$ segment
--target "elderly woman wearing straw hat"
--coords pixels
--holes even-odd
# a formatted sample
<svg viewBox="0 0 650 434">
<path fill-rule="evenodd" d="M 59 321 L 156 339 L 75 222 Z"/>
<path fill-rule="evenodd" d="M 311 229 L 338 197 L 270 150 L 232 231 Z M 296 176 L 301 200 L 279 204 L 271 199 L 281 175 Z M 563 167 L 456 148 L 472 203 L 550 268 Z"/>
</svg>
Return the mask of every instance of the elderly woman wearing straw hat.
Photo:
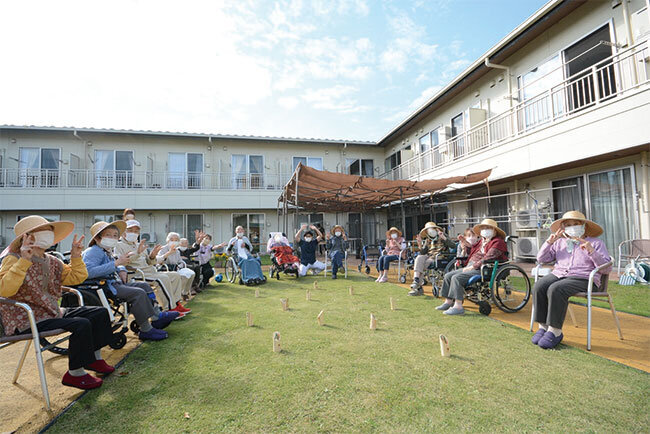
<svg viewBox="0 0 650 434">
<path fill-rule="evenodd" d="M 343 227 L 339 225 L 336 225 L 330 229 L 330 233 L 325 237 L 327 238 L 326 245 L 332 264 L 332 279 L 337 279 L 337 270 L 343 266 L 343 260 L 345 256 L 345 252 L 348 246 L 347 236 Z"/>
<path fill-rule="evenodd" d="M 539 328 L 532 338 L 533 343 L 545 349 L 555 348 L 563 339 L 562 328 L 570 297 L 577 293 L 587 291 L 589 274 L 597 267 L 611 261 L 611 259 L 604 242 L 597 238 L 604 230 L 595 222 L 588 220 L 580 211 L 569 211 L 551 225 L 551 234 L 538 252 L 537 259 L 540 263 L 555 262 L 552 272 L 536 282 L 533 289 L 534 297 L 535 319 L 539 324 Z M 594 280 L 595 286 L 600 286 L 601 274 L 596 274 Z M 607 273 L 608 269 L 600 272 Z"/>
<path fill-rule="evenodd" d="M 504 231 L 498 227 L 497 223 L 491 219 L 485 219 L 479 224 L 474 226 L 473 230 L 476 235 L 480 235 L 481 241 L 475 244 L 471 249 L 467 265 L 462 269 L 449 272 L 445 275 L 441 292 L 441 296 L 446 299 L 444 303 L 436 308 L 447 315 L 457 315 L 464 314 L 463 302 L 465 294 L 465 288 L 469 280 L 472 276 L 480 274 L 480 269 L 483 264 L 508 260 L 508 254 Z"/>
<path fill-rule="evenodd" d="M 62 384 L 82 389 L 92 389 L 102 386 L 102 380 L 87 373 L 86 369 L 105 374 L 113 373 L 114 369 L 101 358 L 101 348 L 110 343 L 112 338 L 111 324 L 107 310 L 102 307 L 59 308 L 58 301 L 62 294 L 62 285 L 73 285 L 81 283 L 87 278 L 87 271 L 81 256 L 84 237 L 79 238 L 75 235 L 71 246 L 71 265 L 65 264 L 57 258 L 45 253 L 46 249 L 69 236 L 74 231 L 74 223 L 65 221 L 51 222 L 40 216 L 33 215 L 23 218 L 14 226 L 15 238 L 9 245 L 9 254 L 3 261 L 0 270 L 0 296 L 29 305 L 34 314 L 39 332 L 57 329 L 62 329 L 71 332 L 69 343 L 69 369 L 63 377 Z M 0 312 L 5 333 L 9 335 L 26 333 L 30 333 L 30 324 L 24 310 L 16 306 L 4 304 L 0 304 Z"/>
<path fill-rule="evenodd" d="M 406 246 L 406 244 L 401 231 L 395 227 L 391 227 L 386 233 L 386 243 L 385 254 L 379 258 L 377 265 L 379 272 L 379 276 L 375 282 L 383 283 L 388 281 L 387 276 L 390 262 L 393 261 L 398 260 L 401 252 Z"/>
<path fill-rule="evenodd" d="M 416 257 L 414 265 L 414 279 L 411 285 L 411 291 L 407 294 L 413 296 L 418 296 L 423 294 L 422 286 L 423 282 L 421 276 L 425 269 L 429 267 L 435 260 L 436 255 L 440 253 L 447 252 L 451 248 L 455 247 L 455 243 L 446 236 L 442 228 L 433 222 L 427 222 L 416 238 L 418 243 L 420 254 Z"/>
<path fill-rule="evenodd" d="M 91 238 L 89 248 L 84 251 L 82 256 L 87 268 L 89 279 L 104 279 L 110 291 L 116 296 L 128 302 L 130 311 L 134 316 L 140 329 L 139 336 L 140 340 L 161 340 L 167 338 L 167 333 L 163 329 L 179 316 L 179 312 L 156 312 L 147 293 L 154 292 L 146 282 L 128 282 L 127 271 L 125 266 L 129 261 L 132 254 L 128 252 L 113 260 L 113 250 L 126 228 L 126 224 L 123 220 L 110 223 L 102 221 L 96 223 L 90 228 Z M 149 319 L 153 320 L 150 324 Z"/>
</svg>

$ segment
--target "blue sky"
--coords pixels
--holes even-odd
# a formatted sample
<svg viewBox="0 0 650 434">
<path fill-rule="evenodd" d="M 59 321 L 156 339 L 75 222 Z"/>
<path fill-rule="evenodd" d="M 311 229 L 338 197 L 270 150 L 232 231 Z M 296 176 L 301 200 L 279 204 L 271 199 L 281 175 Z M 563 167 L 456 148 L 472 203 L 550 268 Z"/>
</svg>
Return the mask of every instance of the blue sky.
<svg viewBox="0 0 650 434">
<path fill-rule="evenodd" d="M 0 70 L 0 124 L 26 124 L 110 128 L 127 128 L 231 134 L 377 140 L 546 2 L 539 0 L 441 0 L 383 1 L 377 0 L 181 1 L 28 1 L 0 3 L 0 51 L 4 65 Z"/>
</svg>

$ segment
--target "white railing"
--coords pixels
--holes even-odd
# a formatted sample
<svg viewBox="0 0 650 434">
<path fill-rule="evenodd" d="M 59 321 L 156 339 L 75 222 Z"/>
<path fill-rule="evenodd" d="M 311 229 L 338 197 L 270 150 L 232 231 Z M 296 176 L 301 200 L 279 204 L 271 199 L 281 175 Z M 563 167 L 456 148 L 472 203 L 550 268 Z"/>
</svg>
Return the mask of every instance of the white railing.
<svg viewBox="0 0 650 434">
<path fill-rule="evenodd" d="M 69 188 L 92 189 L 135 189 L 230 190 L 281 190 L 293 174 L 258 174 L 166 172 L 108 171 L 73 169 L 62 170 L 44 169 L 32 169 L 0 168 L 0 188 Z"/>
<path fill-rule="evenodd" d="M 395 180 L 415 178 L 428 171 L 452 164 L 477 152 L 517 138 L 543 126 L 547 126 L 566 119 L 579 112 L 596 108 L 602 103 L 649 85 L 648 40 L 632 47 L 603 60 L 596 65 L 579 72 L 541 93 L 518 103 L 501 114 L 496 115 L 458 135 L 405 161 L 400 165 L 378 177 Z M 516 100 L 516 95 L 511 96 Z"/>
</svg>

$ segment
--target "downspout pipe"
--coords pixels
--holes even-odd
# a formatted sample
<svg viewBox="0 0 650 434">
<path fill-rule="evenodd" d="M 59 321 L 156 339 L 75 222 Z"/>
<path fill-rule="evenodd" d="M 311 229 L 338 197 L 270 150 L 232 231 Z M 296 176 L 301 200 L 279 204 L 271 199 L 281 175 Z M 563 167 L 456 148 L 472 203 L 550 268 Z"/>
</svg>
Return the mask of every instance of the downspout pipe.
<svg viewBox="0 0 650 434">
<path fill-rule="evenodd" d="M 629 9 L 628 0 L 622 0 L 622 9 L 627 39 L 627 46 L 631 48 L 634 44 L 634 40 L 631 25 L 630 13 Z"/>
<path fill-rule="evenodd" d="M 492 63 L 489 61 L 489 57 L 486 57 L 484 61 L 485 66 L 489 68 L 501 69 L 506 71 L 507 87 L 507 98 L 509 102 L 509 108 L 512 113 L 513 103 L 512 86 L 511 79 L 510 68 L 506 66 L 498 64 Z M 512 136 L 516 134 L 514 115 L 511 113 L 510 117 L 511 121 L 510 122 L 511 132 Z"/>
</svg>

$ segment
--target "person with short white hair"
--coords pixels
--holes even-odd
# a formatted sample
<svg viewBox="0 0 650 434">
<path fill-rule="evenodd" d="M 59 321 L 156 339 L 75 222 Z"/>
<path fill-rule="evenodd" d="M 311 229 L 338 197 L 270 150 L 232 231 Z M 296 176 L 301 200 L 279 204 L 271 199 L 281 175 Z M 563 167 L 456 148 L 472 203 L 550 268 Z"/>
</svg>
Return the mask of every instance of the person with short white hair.
<svg viewBox="0 0 650 434">
<path fill-rule="evenodd" d="M 295 241 L 298 245 L 300 249 L 300 261 L 299 272 L 300 276 L 305 276 L 311 268 L 313 274 L 318 274 L 325 269 L 325 265 L 323 262 L 316 260 L 316 251 L 319 244 L 323 239 L 322 233 L 320 231 L 315 225 L 311 225 L 308 230 L 307 224 L 303 224 L 295 236 Z M 317 237 L 313 237 L 315 233 Z"/>
<path fill-rule="evenodd" d="M 180 274 L 183 281 L 182 297 L 186 300 L 192 295 L 192 286 L 195 276 L 195 272 L 191 270 L 183 260 L 179 249 L 180 245 L 180 235 L 175 232 L 169 232 L 166 238 L 166 245 L 161 248 L 156 257 L 156 261 L 160 264 L 166 264 L 170 271 L 175 271 Z"/>
</svg>

